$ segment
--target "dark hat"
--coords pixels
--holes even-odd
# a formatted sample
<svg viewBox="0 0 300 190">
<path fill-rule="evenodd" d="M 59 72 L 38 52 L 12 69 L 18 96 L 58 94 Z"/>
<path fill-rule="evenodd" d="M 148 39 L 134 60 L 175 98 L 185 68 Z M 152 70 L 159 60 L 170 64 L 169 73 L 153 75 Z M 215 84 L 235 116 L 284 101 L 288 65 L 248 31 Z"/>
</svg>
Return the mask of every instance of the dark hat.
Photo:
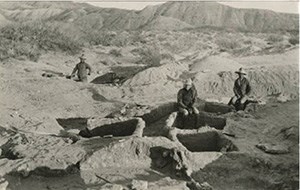
<svg viewBox="0 0 300 190">
<path fill-rule="evenodd" d="M 236 70 L 235 73 L 240 74 L 246 75 L 246 72 L 242 69 L 244 68 L 240 68 L 237 72 Z"/>
</svg>

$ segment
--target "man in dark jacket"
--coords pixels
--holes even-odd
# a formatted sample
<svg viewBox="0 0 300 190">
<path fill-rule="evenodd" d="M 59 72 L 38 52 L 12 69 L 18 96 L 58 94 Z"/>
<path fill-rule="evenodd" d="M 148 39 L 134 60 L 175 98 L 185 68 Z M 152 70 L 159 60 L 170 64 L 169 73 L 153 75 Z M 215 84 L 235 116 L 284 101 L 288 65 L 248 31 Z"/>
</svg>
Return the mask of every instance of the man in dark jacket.
<svg viewBox="0 0 300 190">
<path fill-rule="evenodd" d="M 197 108 L 195 107 L 194 106 L 197 96 L 197 91 L 193 84 L 191 79 L 189 79 L 185 81 L 184 86 L 181 90 L 180 89 L 177 96 L 178 108 L 179 112 L 186 116 L 190 114 L 199 114 L 199 112 Z"/>
<path fill-rule="evenodd" d="M 233 90 L 235 95 L 236 96 L 232 97 L 229 103 L 229 105 L 234 105 L 237 109 L 238 110 L 244 110 L 245 108 L 245 104 L 248 99 L 248 96 L 251 90 L 251 87 L 249 82 L 245 76 L 246 75 L 245 71 L 241 68 L 239 70 L 234 73 L 238 73 L 238 77 L 235 81 Z"/>
<path fill-rule="evenodd" d="M 78 80 L 79 81 L 83 82 L 87 82 L 87 75 L 90 75 L 91 73 L 91 69 L 90 65 L 85 62 L 86 59 L 83 54 L 80 58 L 80 62 L 76 65 L 72 72 L 71 76 L 74 77 L 76 72 L 77 72 Z M 86 71 L 89 70 L 88 72 Z"/>
</svg>

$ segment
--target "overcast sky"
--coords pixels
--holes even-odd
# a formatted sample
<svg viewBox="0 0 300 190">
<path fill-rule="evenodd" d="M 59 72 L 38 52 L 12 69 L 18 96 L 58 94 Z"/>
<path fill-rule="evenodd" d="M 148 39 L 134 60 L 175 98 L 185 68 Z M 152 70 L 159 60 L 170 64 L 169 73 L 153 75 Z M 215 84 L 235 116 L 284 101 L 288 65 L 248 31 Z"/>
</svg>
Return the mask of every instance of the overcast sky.
<svg viewBox="0 0 300 190">
<path fill-rule="evenodd" d="M 239 8 L 250 8 L 263 9 L 267 9 L 272 10 L 277 12 L 298 13 L 299 3 L 296 1 L 287 1 L 289 0 L 283 1 L 276 0 L 271 1 L 258 0 L 254 1 L 230 1 L 224 2 L 226 1 L 220 2 L 220 3 L 234 7 Z M 135 2 L 131 1 L 132 2 L 126 2 L 126 0 L 119 0 L 119 2 L 107 2 L 104 1 L 100 2 L 87 2 L 89 3 L 96 6 L 103 7 L 112 7 L 124 9 L 140 10 L 147 6 L 148 5 L 154 5 L 163 3 L 166 1 L 157 1 L 145 2 L 139 1 Z"/>
</svg>

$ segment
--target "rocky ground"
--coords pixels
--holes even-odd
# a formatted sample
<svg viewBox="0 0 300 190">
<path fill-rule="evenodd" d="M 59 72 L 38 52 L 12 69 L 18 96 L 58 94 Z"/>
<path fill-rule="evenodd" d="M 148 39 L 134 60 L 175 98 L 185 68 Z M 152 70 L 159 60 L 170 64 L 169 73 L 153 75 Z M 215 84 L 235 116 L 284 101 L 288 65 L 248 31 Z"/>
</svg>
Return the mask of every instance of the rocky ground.
<svg viewBox="0 0 300 190">
<path fill-rule="evenodd" d="M 142 65 L 132 64 L 137 57 L 130 53 L 130 47 L 122 49 L 122 58 L 117 58 L 109 53 L 113 47 L 96 47 L 92 49 L 86 49 L 85 53 L 94 69 L 88 83 L 84 84 L 66 78 L 76 63 L 78 58 L 58 53 L 49 53 L 42 56 L 38 62 L 10 59 L 0 62 L 0 115 L 0 145 L 1 149 L 0 170 L 0 189 L 154 189 L 298 189 L 299 181 L 299 153 L 298 142 L 299 138 L 298 99 L 299 84 L 298 59 L 298 48 L 287 49 L 285 53 L 278 54 L 237 57 L 224 53 L 206 57 L 194 52 L 172 61 L 168 59 L 162 66 L 147 68 Z M 193 77 L 199 96 L 198 106 L 201 111 L 198 126 L 192 122 L 196 119 L 192 117 L 186 123 L 180 123 L 180 118 L 176 119 L 175 106 L 176 94 L 182 85 L 182 79 Z M 246 112 L 234 112 L 224 104 L 232 94 L 232 84 L 235 77 L 234 70 L 241 66 L 245 67 L 249 78 L 254 87 L 252 96 L 260 101 L 258 105 L 250 105 Z M 128 80 L 118 85 L 113 84 L 110 75 L 103 75 L 114 72 Z"/>
</svg>

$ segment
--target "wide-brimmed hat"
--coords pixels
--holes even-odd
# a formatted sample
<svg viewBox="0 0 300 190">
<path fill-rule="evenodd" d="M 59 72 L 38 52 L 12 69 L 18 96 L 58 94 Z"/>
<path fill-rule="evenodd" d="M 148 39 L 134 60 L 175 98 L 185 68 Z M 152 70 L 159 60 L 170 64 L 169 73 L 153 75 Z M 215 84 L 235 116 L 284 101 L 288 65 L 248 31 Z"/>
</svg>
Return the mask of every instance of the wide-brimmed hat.
<svg viewBox="0 0 300 190">
<path fill-rule="evenodd" d="M 240 68 L 237 72 L 236 70 L 235 73 L 240 74 L 246 75 L 246 72 L 242 69 L 244 68 Z"/>
<path fill-rule="evenodd" d="M 190 85 L 190 87 L 193 83 L 194 82 L 190 79 L 188 79 L 184 81 L 184 85 Z"/>
</svg>

